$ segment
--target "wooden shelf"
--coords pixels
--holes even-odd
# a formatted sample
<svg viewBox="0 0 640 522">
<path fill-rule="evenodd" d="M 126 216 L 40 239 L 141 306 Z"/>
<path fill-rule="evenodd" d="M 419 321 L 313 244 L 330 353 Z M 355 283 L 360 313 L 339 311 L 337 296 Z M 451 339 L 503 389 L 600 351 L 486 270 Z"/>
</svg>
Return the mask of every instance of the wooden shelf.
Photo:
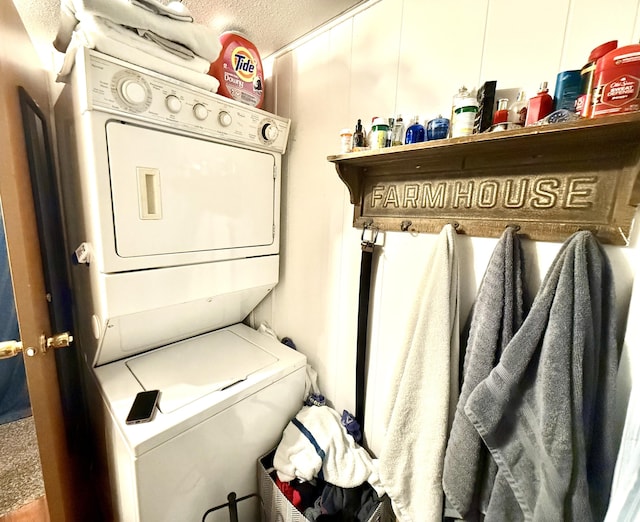
<svg viewBox="0 0 640 522">
<path fill-rule="evenodd" d="M 447 223 L 455 223 L 459 233 L 489 237 L 500 237 L 505 226 L 518 225 L 521 234 L 534 240 L 563 241 L 573 232 L 583 229 L 592 230 L 602 243 L 627 244 L 636 207 L 640 202 L 640 112 L 575 122 L 526 128 L 332 156 L 327 160 L 334 163 L 339 176 L 348 187 L 354 210 L 354 227 L 373 226 L 381 230 L 437 232 Z"/>
</svg>

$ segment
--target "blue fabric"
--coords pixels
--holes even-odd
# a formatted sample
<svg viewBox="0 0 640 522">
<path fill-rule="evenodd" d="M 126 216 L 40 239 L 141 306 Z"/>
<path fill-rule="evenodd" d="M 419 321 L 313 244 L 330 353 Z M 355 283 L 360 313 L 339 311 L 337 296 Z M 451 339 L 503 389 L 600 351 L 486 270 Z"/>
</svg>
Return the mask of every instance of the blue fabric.
<svg viewBox="0 0 640 522">
<path fill-rule="evenodd" d="M 341 423 L 346 429 L 348 434 L 352 436 L 356 442 L 360 442 L 362 436 L 359 424 L 355 418 L 351 413 L 344 409 L 341 418 Z"/>
<path fill-rule="evenodd" d="M 26 379 L 23 356 L 19 355 L 10 359 L 0 360 L 0 424 L 14 421 L 31 415 L 31 411 Z M 19 339 L 19 331 L 14 299 L 12 281 L 8 261 L 4 228 L 1 213 L 0 216 L 0 341 Z"/>
</svg>

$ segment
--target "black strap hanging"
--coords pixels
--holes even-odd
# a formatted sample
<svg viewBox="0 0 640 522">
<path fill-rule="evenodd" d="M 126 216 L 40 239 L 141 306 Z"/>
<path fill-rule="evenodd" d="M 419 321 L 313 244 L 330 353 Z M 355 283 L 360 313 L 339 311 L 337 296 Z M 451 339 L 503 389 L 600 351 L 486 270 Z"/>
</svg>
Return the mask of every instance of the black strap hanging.
<svg viewBox="0 0 640 522">
<path fill-rule="evenodd" d="M 356 409 L 355 416 L 364 434 L 365 407 L 366 397 L 366 369 L 367 347 L 368 320 L 370 293 L 372 264 L 373 254 L 378 232 L 378 229 L 368 224 L 363 229 L 361 240 L 361 247 L 362 251 L 360 277 L 358 313 L 357 345 L 356 362 Z M 370 239 L 364 239 L 368 230 L 372 233 Z"/>
</svg>

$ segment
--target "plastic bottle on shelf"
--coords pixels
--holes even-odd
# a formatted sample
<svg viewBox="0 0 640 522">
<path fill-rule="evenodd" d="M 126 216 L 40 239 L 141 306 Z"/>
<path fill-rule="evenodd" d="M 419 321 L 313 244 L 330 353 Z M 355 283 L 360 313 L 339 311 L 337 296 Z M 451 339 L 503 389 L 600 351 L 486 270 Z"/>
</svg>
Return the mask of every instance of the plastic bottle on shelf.
<svg viewBox="0 0 640 522">
<path fill-rule="evenodd" d="M 377 118 L 377 115 L 376 117 L 372 117 L 371 121 L 371 125 L 368 131 L 365 135 L 365 139 L 366 147 L 371 147 L 371 137 L 373 130 L 373 126 L 374 122 Z"/>
<path fill-rule="evenodd" d="M 554 99 L 553 110 L 556 111 L 562 109 L 566 109 L 575 112 L 577 99 L 581 94 L 581 70 L 566 70 L 558 73 L 557 77 L 553 99 Z"/>
<path fill-rule="evenodd" d="M 384 148 L 386 144 L 387 134 L 389 128 L 386 120 L 382 118 L 375 118 L 372 125 L 370 136 L 370 143 L 369 145 L 371 149 L 375 149 Z"/>
<path fill-rule="evenodd" d="M 348 153 L 352 151 L 353 133 L 349 128 L 345 128 L 340 131 L 340 135 L 341 153 Z"/>
<path fill-rule="evenodd" d="M 541 83 L 537 95 L 529 99 L 527 112 L 527 116 L 525 124 L 527 126 L 532 125 L 546 116 L 550 114 L 553 110 L 553 99 L 548 92 L 547 81 Z"/>
<path fill-rule="evenodd" d="M 405 144 L 419 143 L 425 141 L 425 129 L 423 125 L 419 123 L 419 116 L 415 116 L 412 123 L 407 130 L 405 136 Z"/>
<path fill-rule="evenodd" d="M 385 147 L 392 147 L 393 129 L 395 121 L 394 117 L 389 117 L 388 120 L 388 128 L 387 132 L 386 137 Z"/>
<path fill-rule="evenodd" d="M 500 123 L 504 123 L 508 122 L 508 114 L 509 112 L 507 107 L 508 105 L 508 98 L 502 98 L 498 100 L 498 104 L 497 109 L 494 114 L 492 124 L 495 125 Z"/>
<path fill-rule="evenodd" d="M 478 113 L 479 105 L 476 96 L 463 85 L 453 98 L 452 114 L 451 121 L 451 137 L 469 136 L 473 134 L 476 114 Z"/>
<path fill-rule="evenodd" d="M 618 42 L 616 39 L 602 44 L 592 50 L 589 56 L 588 61 L 582 68 L 580 72 L 581 80 L 580 96 L 576 99 L 576 112 L 583 117 L 587 118 L 591 116 L 593 105 L 594 76 L 596 67 L 599 60 L 607 53 L 617 48 Z"/>
<path fill-rule="evenodd" d="M 524 126 L 526 122 L 527 112 L 527 103 L 526 94 L 524 91 L 520 91 L 517 96 L 516 101 L 509 107 L 508 118 L 508 122 Z"/>
<path fill-rule="evenodd" d="M 404 145 L 404 139 L 405 129 L 403 120 L 402 115 L 398 115 L 395 120 L 393 125 L 391 145 L 395 146 Z"/>
<path fill-rule="evenodd" d="M 429 120 L 426 126 L 426 136 L 428 141 L 434 140 L 443 139 L 447 138 L 449 133 L 449 126 L 450 122 L 448 118 L 444 118 L 442 115 L 438 115 L 438 116 Z"/>
<path fill-rule="evenodd" d="M 632 44 L 614 49 L 598 59 L 593 80 L 592 100 L 590 117 L 599 117 L 630 112 L 638 112 L 640 108 L 640 101 L 638 95 L 640 91 L 640 44 Z"/>
</svg>

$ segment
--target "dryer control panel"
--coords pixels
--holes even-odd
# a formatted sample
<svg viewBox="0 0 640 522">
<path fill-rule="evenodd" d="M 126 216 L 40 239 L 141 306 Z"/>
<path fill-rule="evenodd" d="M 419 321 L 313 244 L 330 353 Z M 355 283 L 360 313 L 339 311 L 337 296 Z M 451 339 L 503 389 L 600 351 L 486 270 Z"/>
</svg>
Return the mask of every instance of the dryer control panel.
<svg viewBox="0 0 640 522">
<path fill-rule="evenodd" d="M 174 79 L 85 48 L 83 56 L 78 56 L 76 74 L 86 74 L 86 102 L 82 110 L 98 110 L 120 115 L 210 137 L 221 141 L 237 143 L 251 147 L 281 153 L 285 152 L 291 120 L 243 104 Z"/>
</svg>

